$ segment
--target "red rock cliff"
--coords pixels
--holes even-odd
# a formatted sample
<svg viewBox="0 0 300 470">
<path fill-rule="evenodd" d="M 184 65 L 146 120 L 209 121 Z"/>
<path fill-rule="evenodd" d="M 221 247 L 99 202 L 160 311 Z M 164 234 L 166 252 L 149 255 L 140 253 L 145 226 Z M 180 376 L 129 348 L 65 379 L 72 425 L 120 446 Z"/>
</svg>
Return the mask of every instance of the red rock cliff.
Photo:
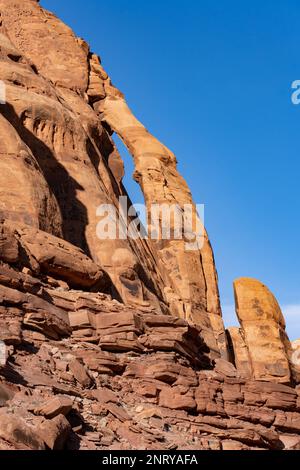
<svg viewBox="0 0 300 470">
<path fill-rule="evenodd" d="M 133 239 L 105 240 L 97 238 L 97 206 L 110 203 L 118 210 L 119 196 L 128 197 L 122 183 L 123 163 L 113 140 L 113 133 L 119 134 L 135 160 L 135 177 L 144 192 L 148 213 L 152 204 L 176 204 L 181 211 L 186 204 L 191 204 L 193 221 L 201 224 L 188 186 L 176 169 L 176 157 L 134 117 L 121 93 L 112 84 L 97 55 L 63 23 L 33 0 L 0 0 L 0 78 L 6 85 L 6 102 L 0 108 L 0 449 L 131 449 L 271 449 L 300 448 L 300 410 L 299 371 L 295 345 L 290 344 L 280 308 L 272 294 L 259 281 L 244 279 L 235 282 L 236 305 L 241 328 L 224 331 L 213 252 L 206 232 L 194 251 L 186 251 L 184 239 L 158 240 Z M 171 233 L 176 228 L 173 219 Z"/>
</svg>

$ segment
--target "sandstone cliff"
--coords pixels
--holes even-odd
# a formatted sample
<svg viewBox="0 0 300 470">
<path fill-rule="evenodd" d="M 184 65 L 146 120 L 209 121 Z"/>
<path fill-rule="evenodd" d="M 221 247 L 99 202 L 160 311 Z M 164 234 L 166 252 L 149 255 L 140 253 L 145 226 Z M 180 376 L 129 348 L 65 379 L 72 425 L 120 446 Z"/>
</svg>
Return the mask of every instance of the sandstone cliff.
<svg viewBox="0 0 300 470">
<path fill-rule="evenodd" d="M 149 213 L 151 204 L 177 204 L 180 211 L 190 203 L 194 225 L 201 224 L 188 186 L 178 172 L 174 154 L 147 131 L 131 112 L 122 93 L 113 86 L 97 55 L 91 52 L 88 45 L 52 14 L 42 9 L 37 0 L 0 0 L 0 78 L 6 85 L 6 104 L 0 104 L 1 153 L 0 170 L 0 449 L 60 449 L 122 449 L 135 448 L 158 449 L 271 449 L 300 448 L 300 399 L 297 345 L 290 345 L 280 308 L 273 295 L 263 284 L 249 278 L 235 281 L 236 308 L 241 327 L 224 331 L 213 252 L 206 231 L 200 243 L 194 233 L 196 249 L 187 252 L 184 239 L 98 239 L 97 234 L 97 206 L 110 203 L 119 211 L 119 196 L 128 197 L 122 182 L 125 167 L 112 138 L 115 132 L 123 141 L 134 159 L 136 181 L 140 184 Z M 171 233 L 177 228 L 172 220 Z M 128 215 L 125 226 L 132 221 Z"/>
</svg>

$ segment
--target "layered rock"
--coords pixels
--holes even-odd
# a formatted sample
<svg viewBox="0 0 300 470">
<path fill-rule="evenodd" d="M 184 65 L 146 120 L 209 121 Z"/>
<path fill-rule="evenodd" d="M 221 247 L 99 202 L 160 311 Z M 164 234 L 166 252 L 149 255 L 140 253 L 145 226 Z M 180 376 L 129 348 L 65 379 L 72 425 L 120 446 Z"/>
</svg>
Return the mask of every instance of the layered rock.
<svg viewBox="0 0 300 470">
<path fill-rule="evenodd" d="M 11 3 L 1 0 L 1 77 L 6 84 L 7 105 L 1 107 L 3 132 L 12 136 L 5 141 L 4 154 L 9 163 L 3 163 L 3 189 L 8 178 L 14 180 L 3 195 L 2 217 L 35 227 L 62 238 L 81 248 L 108 272 L 115 286 L 116 297 L 131 305 L 164 313 L 168 311 L 201 327 L 201 334 L 213 356 L 227 357 L 226 338 L 221 315 L 216 272 L 212 250 L 206 233 L 198 216 L 188 187 L 177 171 L 175 156 L 146 130 L 131 113 L 120 92 L 113 87 L 97 56 L 91 53 L 87 44 L 73 34 L 71 30 L 50 13 L 40 8 L 37 2 L 17 0 Z M 156 244 L 143 240 L 99 240 L 96 234 L 97 222 L 96 210 L 100 204 L 112 204 L 118 211 L 118 196 L 127 196 L 122 185 L 123 164 L 107 129 L 107 125 L 122 138 L 134 157 L 137 179 L 141 185 L 149 212 L 151 204 L 175 204 L 180 213 L 186 205 L 191 205 L 193 223 L 190 229 L 190 240 L 178 240 L 174 237 L 175 219 L 171 219 L 171 240 L 162 240 L 160 235 Z M 202 227 L 202 237 L 196 231 L 196 226 Z M 193 250 L 186 250 L 186 244 L 192 245 Z M 21 202 L 19 187 L 23 188 Z"/>
<path fill-rule="evenodd" d="M 240 373 L 244 378 L 248 379 L 252 378 L 253 374 L 249 355 L 249 351 L 245 341 L 244 334 L 244 329 L 236 327 L 231 327 L 227 329 L 228 339 L 229 348 L 231 352 L 231 359 Z"/>
<path fill-rule="evenodd" d="M 96 230 L 99 220 L 96 214 L 99 205 L 106 204 L 118 208 L 118 197 L 127 195 L 120 181 L 120 174 L 115 170 L 115 177 L 109 165 L 110 160 L 119 161 L 115 146 L 90 105 L 86 94 L 89 84 L 88 46 L 74 35 L 71 30 L 50 13 L 40 8 L 37 2 L 19 0 L 12 3 L 0 0 L 1 16 L 0 38 L 1 44 L 1 78 L 6 85 L 6 105 L 1 105 L 1 121 L 2 131 L 6 138 L 2 140 L 1 177 L 1 197 L 0 216 L 22 225 L 29 225 L 61 238 L 77 246 L 108 272 L 114 284 L 116 297 L 145 309 L 163 311 L 167 310 L 163 293 L 164 287 L 162 277 L 158 270 L 155 254 L 146 241 L 126 240 L 101 240 L 97 237 Z"/>
<path fill-rule="evenodd" d="M 53 279 L 47 284 L 41 274 L 37 278 L 2 263 L 0 271 L 1 321 L 5 313 L 11 324 L 18 310 L 18 340 L 12 335 L 9 339 L 1 323 L 0 338 L 6 349 L 6 359 L 0 365 L 0 449 L 86 449 L 93 450 L 116 449 L 174 449 L 203 450 L 300 449 L 300 389 L 284 385 L 262 381 L 246 380 L 232 364 L 217 358 L 214 369 L 206 358 L 205 345 L 199 338 L 199 333 L 184 320 L 165 315 L 147 314 L 113 300 L 106 294 L 71 289 L 62 281 Z M 44 314 L 44 321 L 28 321 L 28 313 Z"/>
<path fill-rule="evenodd" d="M 290 362 L 291 358 L 291 345 L 287 335 L 285 321 L 278 303 L 274 296 L 267 287 L 258 280 L 247 278 L 242 278 L 234 281 L 234 288 L 236 307 L 236 312 L 241 325 L 241 329 L 229 329 L 229 334 L 231 338 L 236 364 L 244 373 L 246 377 L 252 376 L 254 379 L 286 383 L 290 383 L 292 379 Z"/>
<path fill-rule="evenodd" d="M 209 450 L 276 449 L 300 449 L 300 405 L 298 345 L 289 343 L 280 307 L 271 293 L 260 281 L 241 279 L 235 282 L 236 309 L 242 328 L 229 328 L 226 337 L 221 314 L 216 272 L 212 249 L 187 185 L 176 170 L 176 157 L 133 116 L 122 94 L 113 86 L 97 55 L 91 53 L 87 44 L 50 13 L 42 9 L 36 0 L 0 0 L 0 79 L 5 82 L 7 103 L 0 106 L 1 153 L 0 172 L 0 449 L 205 449 Z M 157 240 L 133 239 L 99 239 L 97 209 L 100 204 L 110 204 L 119 215 L 119 196 L 129 200 L 122 183 L 124 165 L 112 138 L 113 131 L 118 134 L 131 152 L 135 165 L 135 177 L 143 190 L 149 216 L 152 204 L 175 205 L 179 216 L 187 204 L 191 209 L 192 225 L 183 238 L 176 238 L 178 217 L 170 218 L 170 239 L 166 240 L 158 230 Z M 124 225 L 128 227 L 133 218 L 122 214 Z"/>
<path fill-rule="evenodd" d="M 4 261 L 11 261 L 21 267 L 25 267 L 35 274 L 42 274 L 56 277 L 67 282 L 70 286 L 98 290 L 105 292 L 112 289 L 111 281 L 106 273 L 97 265 L 80 249 L 68 242 L 40 230 L 30 227 L 17 225 L 8 221 L 4 221 L 0 226 L 4 241 L 0 254 L 0 259 Z"/>
<path fill-rule="evenodd" d="M 202 328 L 203 334 L 210 349 L 220 350 L 222 356 L 227 357 L 227 348 L 224 327 L 222 320 L 217 281 L 217 276 L 212 249 L 206 232 L 199 217 L 188 186 L 176 168 L 177 163 L 175 155 L 154 137 L 147 130 L 134 116 L 128 106 L 122 94 L 114 87 L 94 55 L 91 60 L 93 73 L 99 77 L 99 86 L 104 92 L 104 98 L 99 91 L 98 101 L 93 105 L 101 118 L 124 142 L 133 157 L 135 166 L 135 180 L 139 183 L 144 195 L 148 213 L 148 219 L 149 231 L 154 230 L 153 223 L 153 206 L 157 204 L 175 209 L 170 218 L 170 238 L 164 240 L 164 234 L 162 229 L 155 231 L 155 237 L 157 238 L 156 247 L 164 271 L 165 294 L 172 308 L 172 313 L 195 323 Z M 188 233 L 183 233 L 184 226 L 178 235 L 178 220 L 186 208 L 190 206 L 191 221 Z M 162 225 L 162 213 L 159 213 L 160 228 Z M 215 339 L 211 336 L 213 331 Z"/>
</svg>

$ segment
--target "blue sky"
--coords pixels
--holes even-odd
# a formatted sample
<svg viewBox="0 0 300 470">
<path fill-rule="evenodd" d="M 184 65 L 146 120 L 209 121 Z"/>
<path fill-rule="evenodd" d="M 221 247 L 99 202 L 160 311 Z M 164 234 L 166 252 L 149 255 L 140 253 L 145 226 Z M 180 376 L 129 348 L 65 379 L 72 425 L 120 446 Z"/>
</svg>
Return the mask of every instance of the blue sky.
<svg viewBox="0 0 300 470">
<path fill-rule="evenodd" d="M 241 276 L 255 277 L 267 284 L 276 296 L 286 315 L 288 330 L 291 339 L 300 338 L 300 320 L 299 181 L 300 168 L 299 153 L 300 106 L 291 103 L 291 83 L 300 78 L 299 44 L 300 38 L 300 3 L 296 0 L 214 0 L 142 0 L 116 0 L 109 2 L 93 0 L 42 0 L 40 4 L 55 13 L 91 44 L 91 48 L 101 56 L 103 64 L 115 83 L 126 95 L 129 105 L 150 131 L 176 153 L 179 163 L 179 169 L 190 185 L 196 202 L 205 204 L 205 221 L 214 248 L 220 283 L 220 289 L 226 324 L 235 323 L 232 281 Z M 125 183 L 135 203 L 142 201 L 137 184 L 131 181 L 132 166 L 125 150 L 121 149 L 125 159 L 128 173 Z"/>
</svg>

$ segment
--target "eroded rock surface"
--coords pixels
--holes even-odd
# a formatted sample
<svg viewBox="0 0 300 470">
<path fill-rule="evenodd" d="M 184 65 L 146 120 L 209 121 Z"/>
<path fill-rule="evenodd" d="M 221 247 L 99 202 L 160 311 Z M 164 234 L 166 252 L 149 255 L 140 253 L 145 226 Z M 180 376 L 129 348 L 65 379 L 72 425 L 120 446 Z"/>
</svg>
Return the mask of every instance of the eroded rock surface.
<svg viewBox="0 0 300 470">
<path fill-rule="evenodd" d="M 1 52 L 0 57 L 1 78 L 6 86 L 6 104 L 1 106 L 0 125 L 5 139 L 1 140 L 1 160 L 0 187 L 1 195 L 0 218 L 25 226 L 36 228 L 65 240 L 81 249 L 109 274 L 114 284 L 116 297 L 123 301 L 146 309 L 165 312 L 169 309 L 163 294 L 164 286 L 155 253 L 146 240 L 106 240 L 98 238 L 96 231 L 99 220 L 96 214 L 99 204 L 110 204 L 118 210 L 118 196 L 126 196 L 117 167 L 120 158 L 110 136 L 89 103 L 88 93 L 90 68 L 89 63 L 90 52 L 87 44 L 75 36 L 72 31 L 54 16 L 40 7 L 37 3 L 29 0 L 12 2 L 1 0 L 0 5 L 1 16 L 0 37 Z"/>
<path fill-rule="evenodd" d="M 173 449 L 279 449 L 300 447 L 300 390 L 285 385 L 248 379 L 229 362 L 219 358 L 212 364 L 207 358 L 205 345 L 195 327 L 191 327 L 185 320 L 166 315 L 148 314 L 113 300 L 109 295 L 70 289 L 63 281 L 53 279 L 47 285 L 44 278 L 22 273 L 2 262 L 0 269 L 1 322 L 8 318 L 6 329 L 1 323 L 0 340 L 5 343 L 7 359 L 0 368 L 0 448 L 33 449 Z"/>
<path fill-rule="evenodd" d="M 149 214 L 152 203 L 176 204 L 179 211 L 187 204 L 191 205 L 193 222 L 201 225 L 189 189 L 177 170 L 175 156 L 134 117 L 121 93 L 113 86 L 98 57 L 91 52 L 88 45 L 52 14 L 42 9 L 37 0 L 0 0 L 0 78 L 6 84 L 6 102 L 0 108 L 0 449 L 167 449 L 241 450 L 246 449 L 300 449 L 300 405 L 298 345 L 289 342 L 280 308 L 273 295 L 259 281 L 242 279 L 235 283 L 237 312 L 242 328 L 229 328 L 226 336 L 221 313 L 216 272 L 212 249 L 203 226 L 203 239 L 194 239 L 196 250 L 186 250 L 186 239 L 163 240 L 160 234 L 155 242 L 141 239 L 98 239 L 97 234 L 97 206 L 110 203 L 119 211 L 119 196 L 128 197 L 123 184 L 124 166 L 111 135 L 117 132 L 134 158 L 136 179 L 142 187 Z M 171 232 L 176 229 L 175 219 L 171 219 Z M 125 217 L 125 227 L 132 220 Z M 192 226 L 190 236 L 196 235 Z"/>
<path fill-rule="evenodd" d="M 295 364 L 291 370 L 293 353 L 291 344 L 287 335 L 285 321 L 279 305 L 275 297 L 265 285 L 258 280 L 247 278 L 242 278 L 235 281 L 234 288 L 236 307 L 236 312 L 241 325 L 241 329 L 229 329 L 229 334 L 231 338 L 236 362 L 247 377 L 251 376 L 258 380 L 274 381 L 284 383 L 290 383 L 293 379 L 297 381 L 299 380 L 297 368 Z"/>
<path fill-rule="evenodd" d="M 187 319 L 201 327 L 201 333 L 213 355 L 227 357 L 226 338 L 221 315 L 216 272 L 212 250 L 203 226 L 203 237 L 192 239 L 196 249 L 189 251 L 185 249 L 186 240 L 160 240 L 154 243 L 144 240 L 99 240 L 96 235 L 97 221 L 96 211 L 99 204 L 112 204 L 118 207 L 118 197 L 127 195 L 122 185 L 123 165 L 110 135 L 107 131 L 108 126 L 122 138 L 132 154 L 135 162 L 137 179 L 141 185 L 149 212 L 151 204 L 177 204 L 179 212 L 187 204 L 191 204 L 193 222 L 201 225 L 188 187 L 176 169 L 176 158 L 165 146 L 155 139 L 131 113 L 121 93 L 111 85 L 111 81 L 101 66 L 99 57 L 89 51 L 90 47 L 52 14 L 41 9 L 37 2 L 20 0 L 12 3 L 2 0 L 0 4 L 2 15 L 1 38 L 1 77 L 6 83 L 7 104 L 1 107 L 3 132 L 6 136 L 3 151 L 8 164 L 2 163 L 1 171 L 3 192 L 1 214 L 4 218 L 35 227 L 69 241 L 82 249 L 107 271 L 113 281 L 118 295 L 125 303 L 165 312 Z M 171 237 L 175 228 L 171 224 Z M 20 186 L 23 190 L 20 201 Z"/>
<path fill-rule="evenodd" d="M 231 363 L 219 358 L 211 364 L 206 354 L 206 347 L 195 327 L 191 327 L 185 320 L 166 315 L 149 314 L 118 302 L 106 294 L 70 289 L 63 281 L 53 279 L 47 285 L 44 279 L 19 272 L 5 264 L 1 264 L 0 275 L 1 322 L 0 339 L 5 345 L 7 358 L 0 366 L 0 448 L 33 449 L 203 449 L 219 450 L 226 449 L 300 449 L 300 388 L 247 378 Z M 2 321 L 8 319 L 6 329 Z M 13 318 L 18 327 L 14 327 Z"/>
</svg>

